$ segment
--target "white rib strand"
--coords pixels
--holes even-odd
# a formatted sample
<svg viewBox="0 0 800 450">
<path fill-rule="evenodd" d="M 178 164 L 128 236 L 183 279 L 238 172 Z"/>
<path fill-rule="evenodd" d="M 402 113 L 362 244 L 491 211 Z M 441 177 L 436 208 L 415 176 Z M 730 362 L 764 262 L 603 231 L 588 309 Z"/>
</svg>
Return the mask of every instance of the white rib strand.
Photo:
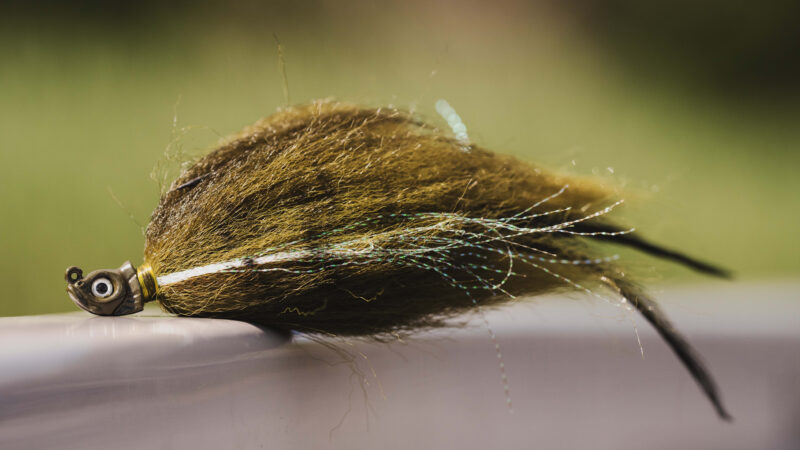
<svg viewBox="0 0 800 450">
<path fill-rule="evenodd" d="M 298 260 L 310 256 L 311 252 L 307 250 L 297 250 L 299 251 L 275 253 L 253 258 L 245 258 L 211 264 L 173 273 L 158 277 L 157 280 L 159 286 L 164 286 L 187 280 L 196 277 L 244 267 L 252 265 L 261 265 L 271 263 L 290 261 Z"/>
</svg>

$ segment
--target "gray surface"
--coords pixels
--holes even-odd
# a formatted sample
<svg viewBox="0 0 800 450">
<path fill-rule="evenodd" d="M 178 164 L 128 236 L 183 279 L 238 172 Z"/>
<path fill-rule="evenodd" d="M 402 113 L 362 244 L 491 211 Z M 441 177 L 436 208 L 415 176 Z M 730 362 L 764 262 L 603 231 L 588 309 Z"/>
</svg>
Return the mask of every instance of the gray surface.
<svg viewBox="0 0 800 450">
<path fill-rule="evenodd" d="M 291 343 L 279 335 L 245 323 L 217 320 L 135 316 L 122 318 L 93 317 L 83 314 L 0 319 L 0 448 L 137 448 L 213 449 L 230 448 L 543 448 L 714 448 L 737 449 L 800 448 L 800 283 L 746 284 L 721 283 L 657 293 L 666 310 L 706 357 L 736 422 L 722 423 L 673 355 L 638 318 L 597 300 L 553 298 L 522 302 L 487 315 L 501 343 L 514 403 L 513 415 L 506 406 L 495 351 L 480 319 L 470 328 L 425 334 L 404 343 L 339 342 L 340 349 L 354 355 L 358 371 L 333 350 L 301 338 Z M 642 360 L 631 321 L 636 321 L 646 354 Z"/>
</svg>

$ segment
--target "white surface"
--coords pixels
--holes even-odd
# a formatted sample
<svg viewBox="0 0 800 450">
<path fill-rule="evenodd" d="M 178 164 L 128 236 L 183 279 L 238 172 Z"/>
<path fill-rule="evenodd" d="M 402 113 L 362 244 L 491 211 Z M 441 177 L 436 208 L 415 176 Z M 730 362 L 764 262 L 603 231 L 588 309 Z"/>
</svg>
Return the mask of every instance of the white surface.
<svg viewBox="0 0 800 450">
<path fill-rule="evenodd" d="M 370 448 L 646 448 L 650 449 L 697 448 L 800 448 L 800 283 L 745 285 L 718 283 L 697 288 L 673 290 L 656 295 L 666 310 L 704 356 L 719 381 L 726 404 L 735 418 L 734 424 L 721 423 L 686 371 L 647 325 L 635 319 L 644 344 L 645 358 L 640 357 L 630 318 L 602 302 L 560 298 L 523 302 L 488 314 L 501 343 L 514 403 L 513 415 L 506 408 L 495 351 L 479 320 L 472 328 L 424 334 L 406 343 L 339 342 L 338 347 L 352 354 L 363 377 L 335 351 L 302 338 L 290 342 L 281 335 L 244 323 L 220 320 L 137 316 L 110 318 L 78 314 L 0 319 L 0 449 L 75 448 L 197 449 L 258 448 Z"/>
</svg>

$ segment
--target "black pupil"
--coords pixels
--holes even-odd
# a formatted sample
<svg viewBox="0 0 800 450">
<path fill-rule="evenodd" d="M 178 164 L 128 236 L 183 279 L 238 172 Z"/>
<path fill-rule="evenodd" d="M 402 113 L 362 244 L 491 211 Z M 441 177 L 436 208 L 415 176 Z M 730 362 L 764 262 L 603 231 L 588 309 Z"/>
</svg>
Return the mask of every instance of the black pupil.
<svg viewBox="0 0 800 450">
<path fill-rule="evenodd" d="M 98 283 L 98 285 L 96 287 L 97 292 L 102 295 L 108 292 L 109 287 L 107 283 L 106 283 L 100 282 L 102 283 Z"/>
</svg>

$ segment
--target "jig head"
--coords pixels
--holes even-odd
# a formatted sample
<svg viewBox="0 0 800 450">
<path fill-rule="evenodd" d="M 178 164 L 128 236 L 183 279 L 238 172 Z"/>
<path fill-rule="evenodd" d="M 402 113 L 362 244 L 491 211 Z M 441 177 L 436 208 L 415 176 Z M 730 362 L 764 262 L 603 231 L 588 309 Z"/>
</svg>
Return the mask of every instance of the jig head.
<svg viewBox="0 0 800 450">
<path fill-rule="evenodd" d="M 119 269 L 104 269 L 93 271 L 83 278 L 83 272 L 80 268 L 73 266 L 66 269 L 67 292 L 74 303 L 82 309 L 94 314 L 108 316 L 118 316 L 136 313 L 142 310 L 145 303 L 154 300 L 156 296 L 157 284 L 151 268 L 148 264 L 144 264 L 137 269 L 129 262 L 125 262 Z"/>
</svg>

